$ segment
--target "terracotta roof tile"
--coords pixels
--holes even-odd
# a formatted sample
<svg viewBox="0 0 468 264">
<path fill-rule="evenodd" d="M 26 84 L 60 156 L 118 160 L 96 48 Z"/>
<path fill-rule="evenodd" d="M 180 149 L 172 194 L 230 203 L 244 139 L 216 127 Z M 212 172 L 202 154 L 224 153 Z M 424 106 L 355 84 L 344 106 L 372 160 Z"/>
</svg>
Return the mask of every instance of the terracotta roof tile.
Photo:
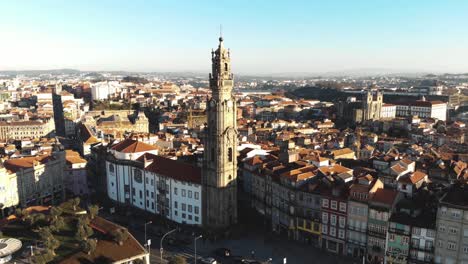
<svg viewBox="0 0 468 264">
<path fill-rule="evenodd" d="M 135 153 L 149 151 L 158 149 L 156 146 L 150 145 L 143 142 L 128 138 L 124 140 L 111 147 L 111 149 L 117 151 L 117 152 L 128 153 Z"/>
<path fill-rule="evenodd" d="M 147 153 L 138 159 L 138 160 L 142 161 L 144 159 L 148 160 L 152 160 L 151 164 L 146 167 L 145 170 L 168 177 L 172 178 L 179 181 L 191 182 L 197 184 L 201 184 L 201 168 L 190 164 L 151 154 Z"/>
</svg>

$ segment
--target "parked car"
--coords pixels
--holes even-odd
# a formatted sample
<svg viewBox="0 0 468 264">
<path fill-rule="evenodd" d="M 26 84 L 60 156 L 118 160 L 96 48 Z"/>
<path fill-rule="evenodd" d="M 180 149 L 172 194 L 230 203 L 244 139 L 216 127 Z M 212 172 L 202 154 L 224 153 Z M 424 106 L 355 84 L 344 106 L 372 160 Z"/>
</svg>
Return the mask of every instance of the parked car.
<svg viewBox="0 0 468 264">
<path fill-rule="evenodd" d="M 204 264 L 217 264 L 217 262 L 214 258 L 210 257 L 205 257 L 207 258 L 202 258 L 200 262 Z"/>
<path fill-rule="evenodd" d="M 227 248 L 218 248 L 214 250 L 214 252 L 217 256 L 222 257 L 230 257 L 231 255 L 231 250 Z"/>
</svg>

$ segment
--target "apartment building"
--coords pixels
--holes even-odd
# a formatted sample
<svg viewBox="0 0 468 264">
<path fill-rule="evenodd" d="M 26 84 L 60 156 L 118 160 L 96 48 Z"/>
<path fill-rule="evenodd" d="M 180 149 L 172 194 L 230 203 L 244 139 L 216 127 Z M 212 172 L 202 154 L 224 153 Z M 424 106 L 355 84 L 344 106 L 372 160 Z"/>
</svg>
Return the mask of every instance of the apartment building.
<svg viewBox="0 0 468 264">
<path fill-rule="evenodd" d="M 454 264 L 468 264 L 468 189 L 466 185 L 454 185 L 440 200 L 437 213 L 436 225 L 437 233 L 436 238 L 435 259 L 435 263 Z"/>
</svg>

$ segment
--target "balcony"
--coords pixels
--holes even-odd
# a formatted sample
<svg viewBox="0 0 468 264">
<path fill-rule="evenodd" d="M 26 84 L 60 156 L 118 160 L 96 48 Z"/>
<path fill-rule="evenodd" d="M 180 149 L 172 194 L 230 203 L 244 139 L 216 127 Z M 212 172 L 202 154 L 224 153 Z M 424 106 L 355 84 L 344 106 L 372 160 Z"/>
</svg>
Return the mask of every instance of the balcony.
<svg viewBox="0 0 468 264">
<path fill-rule="evenodd" d="M 371 236 L 380 238 L 385 239 L 386 239 L 386 232 L 379 232 L 375 230 L 368 229 L 368 235 Z"/>
<path fill-rule="evenodd" d="M 389 228 L 388 231 L 389 232 L 402 235 L 409 236 L 410 236 L 410 232 L 408 231 L 403 230 L 401 229 L 393 228 Z"/>
<path fill-rule="evenodd" d="M 434 252 L 434 246 L 423 246 L 412 244 L 411 243 L 411 248 L 415 250 L 429 252 Z"/>
<path fill-rule="evenodd" d="M 359 227 L 351 226 L 346 227 L 349 229 L 347 230 L 349 230 L 360 232 L 365 233 L 368 231 L 366 230 L 368 229 Z"/>
</svg>

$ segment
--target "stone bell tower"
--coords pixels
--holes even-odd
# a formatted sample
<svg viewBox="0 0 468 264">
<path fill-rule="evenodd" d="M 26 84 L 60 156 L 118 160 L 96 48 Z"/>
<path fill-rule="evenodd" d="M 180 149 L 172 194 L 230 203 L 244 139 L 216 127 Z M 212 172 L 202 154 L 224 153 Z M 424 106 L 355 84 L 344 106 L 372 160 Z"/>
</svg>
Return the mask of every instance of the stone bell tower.
<svg viewBox="0 0 468 264">
<path fill-rule="evenodd" d="M 207 104 L 207 111 L 208 121 L 207 128 L 205 132 L 204 151 L 203 172 L 202 176 L 203 194 L 203 226 L 210 228 L 225 228 L 237 222 L 237 161 L 236 156 L 237 136 L 236 113 L 236 101 L 232 94 L 233 84 L 233 76 L 231 72 L 230 51 L 224 48 L 222 36 L 220 37 L 218 49 L 212 52 L 212 72 L 209 76 L 212 95 Z"/>
</svg>

